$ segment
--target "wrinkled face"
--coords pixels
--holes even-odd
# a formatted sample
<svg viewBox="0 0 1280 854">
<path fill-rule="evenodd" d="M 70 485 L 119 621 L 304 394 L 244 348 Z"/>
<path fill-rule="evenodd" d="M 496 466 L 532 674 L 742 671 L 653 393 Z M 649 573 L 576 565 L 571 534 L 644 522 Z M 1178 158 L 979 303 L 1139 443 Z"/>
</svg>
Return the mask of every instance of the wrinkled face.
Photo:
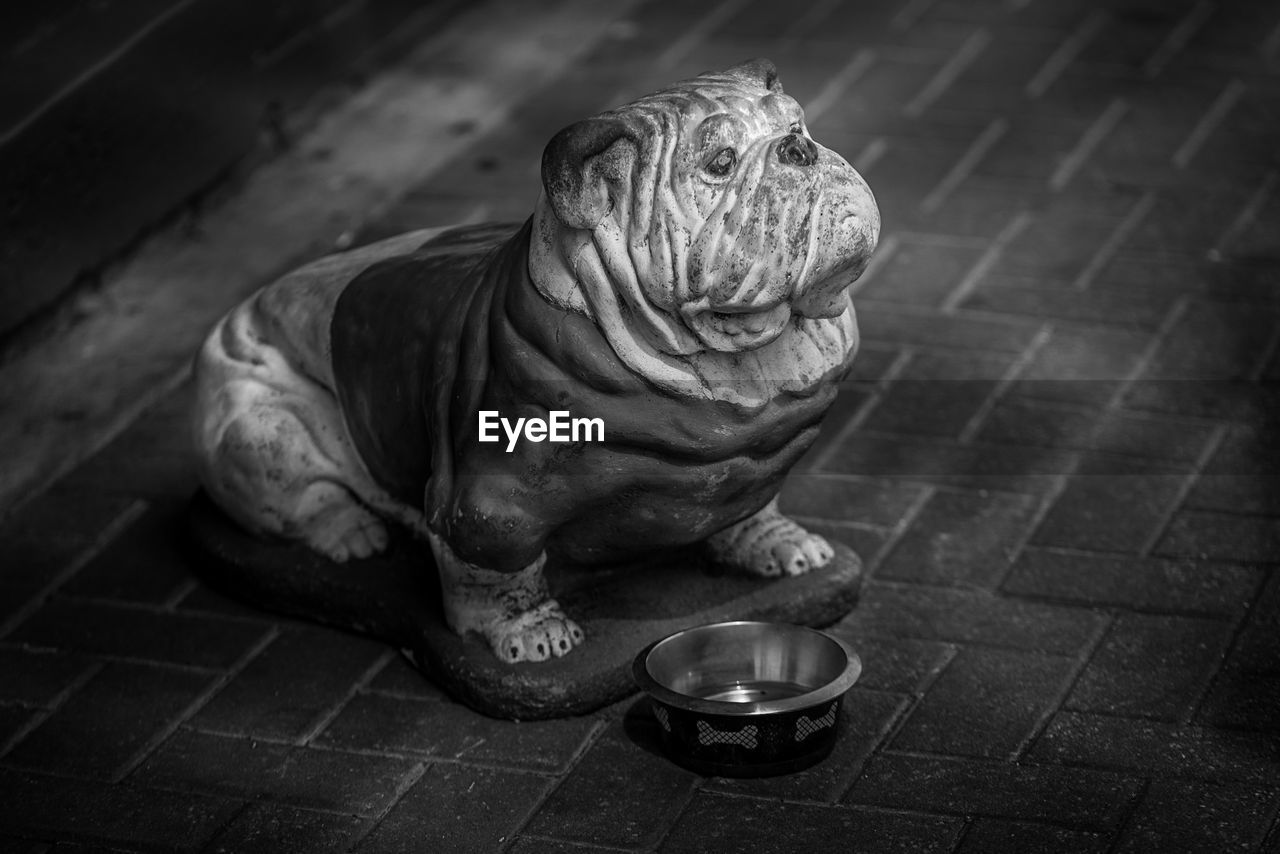
<svg viewBox="0 0 1280 854">
<path fill-rule="evenodd" d="M 581 133 L 599 133 L 580 162 L 581 182 L 556 182 L 557 172 L 544 168 L 548 196 L 561 219 L 604 236 L 615 233 L 649 309 L 690 331 L 705 349 L 733 352 L 758 348 L 776 339 L 794 317 L 837 317 L 848 308 L 847 288 L 864 269 L 879 235 L 879 213 L 867 184 L 843 158 L 810 139 L 799 103 L 781 91 L 770 63 L 756 60 L 722 73 L 703 75 L 576 126 Z"/>
<path fill-rule="evenodd" d="M 676 306 L 688 325 L 713 350 L 749 349 L 776 338 L 793 313 L 811 317 L 837 316 L 847 307 L 847 288 L 863 270 L 879 233 L 879 213 L 864 180 L 838 155 L 809 138 L 799 103 L 785 94 L 744 89 L 741 93 L 726 93 L 682 117 L 681 139 L 672 166 L 672 180 L 681 188 L 676 195 L 691 202 L 688 291 L 677 295 Z"/>
</svg>

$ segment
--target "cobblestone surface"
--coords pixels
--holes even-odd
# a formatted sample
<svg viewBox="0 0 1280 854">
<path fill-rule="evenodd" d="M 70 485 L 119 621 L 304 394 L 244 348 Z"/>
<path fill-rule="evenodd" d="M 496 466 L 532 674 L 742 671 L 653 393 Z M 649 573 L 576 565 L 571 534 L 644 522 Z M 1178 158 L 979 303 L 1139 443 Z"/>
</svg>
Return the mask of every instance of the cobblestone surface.
<svg viewBox="0 0 1280 854">
<path fill-rule="evenodd" d="M 786 488 L 788 510 L 861 551 L 871 573 L 862 605 L 833 629 L 862 650 L 867 672 L 848 700 L 840 745 L 824 764 L 788 777 L 743 782 L 696 776 L 665 761 L 643 706 L 631 700 L 591 717 L 533 725 L 487 720 L 450 701 L 379 644 L 255 612 L 200 585 L 175 530 L 195 479 L 180 425 L 189 390 L 180 388 L 98 455 L 4 520 L 0 537 L 0 851 L 938 851 L 1280 851 L 1280 475 L 1275 451 L 1280 371 L 1280 13 L 1272 3 L 1199 0 L 910 0 L 685 3 L 650 0 L 549 87 L 367 230 L 364 238 L 460 219 L 524 218 L 534 200 L 542 141 L 568 121 L 696 71 L 766 54 L 807 109 L 813 134 L 863 170 L 885 217 L 880 252 L 856 293 L 865 350 L 818 442 Z"/>
</svg>

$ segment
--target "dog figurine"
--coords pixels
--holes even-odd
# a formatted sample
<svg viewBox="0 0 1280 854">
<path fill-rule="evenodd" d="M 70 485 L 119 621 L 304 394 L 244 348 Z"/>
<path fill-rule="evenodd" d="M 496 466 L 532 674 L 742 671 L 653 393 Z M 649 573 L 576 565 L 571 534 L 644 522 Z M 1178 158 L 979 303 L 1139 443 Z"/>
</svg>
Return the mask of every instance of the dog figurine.
<svg viewBox="0 0 1280 854">
<path fill-rule="evenodd" d="M 812 442 L 857 349 L 858 330 L 847 288 L 863 271 L 878 239 L 879 213 L 867 184 L 844 159 L 810 139 L 799 104 L 783 92 L 772 62 L 757 59 L 718 73 L 707 73 L 563 129 L 549 142 L 542 159 L 543 192 L 523 226 L 480 225 L 418 231 L 317 260 L 257 292 L 217 323 L 197 357 L 194 429 L 201 479 L 209 495 L 233 519 L 253 533 L 299 541 L 338 562 L 370 556 L 388 545 L 388 524 L 404 525 L 429 542 L 438 570 L 446 620 L 456 633 L 476 632 L 504 662 L 539 661 L 566 654 L 585 637 L 551 595 L 542 571 L 549 551 L 577 563 L 606 564 L 652 549 L 704 542 L 715 560 L 763 577 L 796 574 L 827 564 L 834 552 L 827 542 L 778 512 L 781 479 Z"/>
</svg>

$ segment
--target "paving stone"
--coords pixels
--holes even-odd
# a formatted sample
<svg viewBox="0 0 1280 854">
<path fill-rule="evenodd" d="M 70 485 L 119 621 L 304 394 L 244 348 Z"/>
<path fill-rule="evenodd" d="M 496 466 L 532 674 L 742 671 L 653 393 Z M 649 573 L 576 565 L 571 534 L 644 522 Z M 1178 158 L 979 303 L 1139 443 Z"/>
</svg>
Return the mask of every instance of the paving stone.
<svg viewBox="0 0 1280 854">
<path fill-rule="evenodd" d="M 1242 632 L 1239 643 L 1240 649 L 1247 649 L 1253 642 L 1261 642 L 1266 646 L 1272 634 L 1280 634 L 1280 574 L 1271 573 L 1265 586 L 1249 617 L 1248 624 Z"/>
<path fill-rule="evenodd" d="M 1163 293 L 1098 290 L 1081 291 L 1063 286 L 1047 287 L 1029 278 L 1002 278 L 988 277 L 959 305 L 962 310 L 990 312 L 1038 319 L 1049 318 L 1078 323 L 1113 325 L 1140 331 L 1155 332 L 1172 305 L 1173 297 Z"/>
<path fill-rule="evenodd" d="M 34 498 L 9 514 L 0 528 L 0 547 L 5 557 L 4 583 L 23 593 L 21 600 L 4 600 L 10 603 L 21 601 L 42 588 L 90 548 L 113 523 L 132 512 L 136 499 L 120 495 L 105 495 L 56 488 Z"/>
<path fill-rule="evenodd" d="M 832 450 L 822 467 L 823 471 L 867 477 L 916 481 L 977 490 L 985 489 L 1040 494 L 1053 487 L 1060 476 L 1071 472 L 1077 464 L 1077 454 L 1053 449 L 967 444 L 961 444 L 952 440 L 854 434 L 841 443 L 838 450 Z"/>
<path fill-rule="evenodd" d="M 0 579 L 0 626 L 10 623 L 19 619 L 24 615 L 24 611 L 30 606 L 32 597 L 36 595 L 40 588 L 29 585 L 7 583 L 4 579 Z"/>
<path fill-rule="evenodd" d="M 827 628 L 828 632 L 849 642 L 862 660 L 863 668 L 857 684 L 862 689 L 901 694 L 919 693 L 922 683 L 931 679 L 954 654 L 954 646 L 943 643 L 902 638 L 887 639 L 871 637 L 847 626 L 847 619 Z"/>
<path fill-rule="evenodd" d="M 0 37 L 0 46 L 7 50 L 18 48 L 25 44 L 34 45 L 38 44 L 52 32 L 56 32 L 63 20 L 74 8 L 75 4 L 66 0 L 59 2 L 54 1 L 37 8 L 16 8 L 6 10 L 3 22 L 6 26 L 3 37 Z"/>
<path fill-rule="evenodd" d="M 994 143 L 973 170 L 973 179 L 980 180 L 1021 181 L 1035 187 L 1045 187 L 1063 153 L 1071 148 L 1079 136 L 1081 120 L 1046 115 L 1020 117 L 1012 123 L 1004 116 L 1006 130 Z M 980 114 L 1006 110 L 1020 99 L 1026 81 L 1006 74 L 1004 84 L 1016 88 L 1018 97 L 996 108 L 981 109 Z M 954 92 L 977 101 L 984 97 L 985 82 L 974 80 Z M 1072 247 L 1078 251 L 1088 244 L 1078 241 L 1061 240 L 1056 248 Z M 1046 206 L 1026 199 L 1028 207 L 1042 211 Z M 999 57 L 1004 51 L 998 50 L 987 54 Z M 1048 266 L 1048 260 L 1042 256 L 1042 263 Z"/>
<path fill-rule="evenodd" d="M 283 8 L 265 19 L 253 4 L 190 5 L 176 10 L 156 3 L 137 4 L 144 12 L 92 15 L 102 21 L 80 40 L 45 39 L 38 50 L 26 51 L 24 64 L 55 68 L 57 76 L 47 78 L 33 70 L 13 77 L 19 90 L 39 121 L 18 125 L 32 114 L 25 108 L 5 118 L 5 130 L 22 131 L 7 141 L 3 173 L 6 187 L 9 276 L 4 298 L 13 305 L 2 321 L 5 333 L 62 294 L 82 270 L 103 263 L 218 179 L 218 173 L 257 149 L 265 114 L 273 109 L 291 115 L 326 86 L 337 85 L 357 68 L 370 68 L 371 52 L 412 15 L 401 3 L 374 3 L 351 14 L 334 15 L 339 3 L 326 2 Z M 163 29 L 164 39 L 149 38 L 139 22 L 150 20 Z M 112 30 L 115 22 L 118 41 L 96 35 L 98 27 Z M 167 81 L 163 89 L 149 85 L 160 75 Z"/>
<path fill-rule="evenodd" d="M 1238 50 L 1255 46 L 1260 32 L 1270 18 L 1270 10 L 1263 4 L 1255 7 L 1241 8 L 1237 14 L 1226 16 L 1215 16 L 1206 22 L 1197 35 L 1196 44 L 1200 50 L 1214 57 L 1220 52 L 1227 55 L 1237 55 Z"/>
<path fill-rule="evenodd" d="M 355 684 L 386 652 L 385 645 L 330 630 L 290 626 L 283 631 L 222 689 L 190 722 L 194 727 L 230 734 L 281 740 L 293 740 L 306 736 L 317 722 L 342 702 Z"/>
<path fill-rule="evenodd" d="M 995 277 L 1027 277 L 1049 286 L 1071 283 L 1089 263 L 1092 256 L 1105 241 L 1138 198 L 1137 192 L 1089 195 L 1082 198 L 1056 200 L 1044 210 L 1037 210 L 1035 219 L 1005 247 L 991 275 Z M 1057 99 L 1052 107 L 1032 108 L 1028 115 L 1031 125 L 1024 131 L 1025 135 L 1048 133 L 1059 138 L 1068 133 L 1073 141 L 1103 109 L 1097 102 L 1096 85 L 1075 87 L 1084 96 L 1079 99 Z M 1016 146 L 1019 121 L 1012 132 L 1001 141 L 1005 148 Z M 1078 115 L 1064 115 L 1064 111 L 1078 112 Z"/>
<path fill-rule="evenodd" d="M 883 579 L 968 587 L 989 587 L 1004 576 L 1013 558 L 1012 549 L 1022 540 L 1039 503 L 1030 496 L 997 493 L 935 492 L 892 551 L 876 570 L 876 577 Z"/>
<path fill-rule="evenodd" d="M 1119 412 L 1104 415 L 1099 421 L 1092 447 L 1103 454 L 1128 455 L 1158 460 L 1197 462 L 1215 433 L 1209 425 L 1177 421 L 1163 417 L 1147 417 L 1142 415 Z"/>
<path fill-rule="evenodd" d="M 1155 778 L 1129 821 L 1117 848 L 1118 852 L 1170 851 L 1174 850 L 1233 851 L 1253 851 L 1263 841 L 1280 805 L 1280 790 L 1235 784 L 1212 784 Z"/>
<path fill-rule="evenodd" d="M 146 512 L 93 558 L 63 586 L 61 592 L 71 595 L 159 605 L 170 601 L 191 579 L 186 552 L 184 516 L 185 501 L 149 505 Z"/>
<path fill-rule="evenodd" d="M 349 842 L 362 827 L 362 819 L 352 816 L 304 810 L 263 801 L 250 802 L 225 826 L 205 850 L 210 854 L 284 854 L 288 852 L 323 854 L 327 852 L 346 852 Z"/>
<path fill-rule="evenodd" d="M 291 621 L 281 615 L 269 614 L 245 602 L 222 593 L 197 580 L 196 584 L 175 604 L 174 609 L 177 613 L 198 615 L 206 617 L 231 618 L 243 623 L 258 623 L 264 632 L 274 624 L 287 624 Z"/>
<path fill-rule="evenodd" d="M 198 479 L 195 453 L 191 442 L 189 421 L 194 393 L 189 381 L 135 423 L 123 434 L 68 475 L 61 483 L 64 487 L 102 494 L 122 493 L 154 499 L 161 502 L 183 502 L 190 496 Z"/>
<path fill-rule="evenodd" d="M 33 726 L 42 712 L 38 710 L 23 706 L 5 704 L 0 706 L 0 753 L 8 745 L 17 741 L 19 735 L 23 734 Z"/>
<path fill-rule="evenodd" d="M 891 257 L 878 269 L 873 278 L 859 287 L 858 299 L 879 300 L 892 303 L 915 303 L 932 306 L 940 304 L 955 287 L 977 260 L 984 249 L 980 246 L 959 245 L 946 243 L 918 242 L 908 238 L 903 240 Z M 892 156 L 900 156 L 920 164 L 919 153 L 900 145 L 895 148 Z"/>
<path fill-rule="evenodd" d="M 1146 4 L 1135 9 L 1133 13 L 1108 22 L 1108 26 L 1080 54 L 1081 61 L 1089 66 L 1118 66 L 1136 70 L 1154 53 L 1167 33 L 1175 27 L 1185 12 L 1186 6 L 1179 4 L 1162 5 Z"/>
<path fill-rule="evenodd" d="M 1015 756 L 1047 715 L 1055 709 L 1076 665 L 1072 658 L 971 647 L 961 648 L 913 709 L 890 744 L 896 750 L 996 758 Z"/>
<path fill-rule="evenodd" d="M 1075 764 L 1212 781 L 1236 781 L 1271 785 L 1280 774 L 1280 748 L 1271 736 L 1221 729 L 1180 725 L 1156 721 L 1062 711 L 1054 717 L 1030 753 L 1035 760 Z"/>
<path fill-rule="evenodd" d="M 1107 850 L 1110 844 L 1106 834 L 1068 829 L 1050 825 L 980 817 L 973 821 L 957 849 L 957 854 L 986 854 L 990 852 L 1053 852 L 1057 854 L 1101 854 Z"/>
<path fill-rule="evenodd" d="M 51 849 L 48 843 L 29 839 L 21 839 L 16 837 L 0 836 L 0 851 L 4 854 L 47 854 Z"/>
<path fill-rule="evenodd" d="M 976 441 L 993 444 L 1031 445 L 1085 451 L 1098 451 L 1108 455 L 1122 455 L 1154 460 L 1191 463 L 1197 460 L 1213 434 L 1213 428 L 1204 424 L 1173 421 L 1166 417 L 1153 417 L 1122 412 L 1114 413 L 1047 403 L 1029 397 L 1002 401 L 993 408 L 976 437 Z"/>
<path fill-rule="evenodd" d="M 1226 663 L 1215 679 L 1200 709 L 1199 718 L 1216 726 L 1245 729 L 1280 731 L 1280 575 L 1272 573 L 1267 586 L 1252 609 L 1231 650 Z"/>
<path fill-rule="evenodd" d="M 1188 475 L 1147 471 L 1147 465 L 1123 458 L 1093 455 L 1082 461 L 1081 470 L 1067 482 L 1031 538 L 1034 545 L 1087 550 L 1141 553 L 1150 539 L 1159 532 L 1188 480 Z"/>
<path fill-rule="evenodd" d="M 1074 710 L 1178 720 L 1197 701 L 1202 690 L 1221 662 L 1234 627 L 1225 621 L 1173 616 L 1120 613 L 1116 618 L 1103 641 L 1085 668 L 1066 702 L 1066 707 Z"/>
<path fill-rule="evenodd" d="M 45 646 L 56 649 L 212 668 L 227 668 L 246 653 L 266 635 L 264 627 L 248 623 L 189 614 L 155 611 L 105 602 L 59 599 L 51 601 L 19 626 L 7 640 Z"/>
<path fill-rule="evenodd" d="M 1149 343 L 1149 335 L 1120 329 L 1092 326 L 1059 326 L 1024 368 L 1009 391 L 1010 396 L 1098 406 L 1106 403 L 1133 369 L 1137 367 Z"/>
<path fill-rule="evenodd" d="M 1266 516 L 1234 515 L 1214 512 L 1185 510 L 1176 513 L 1153 551 L 1164 556 L 1266 563 L 1280 562 L 1280 517 Z"/>
<path fill-rule="evenodd" d="M 1196 152 L 1195 159 L 1201 163 L 1211 162 L 1215 164 L 1213 177 L 1222 188 L 1238 191 L 1241 195 L 1234 200 L 1224 191 L 1225 208 L 1234 219 L 1247 204 L 1252 204 L 1258 188 L 1258 176 L 1265 174 L 1269 164 L 1272 126 L 1267 105 L 1269 98 L 1262 93 L 1245 89 L 1243 97 L 1233 103 L 1228 121 L 1229 132 L 1211 134 Z M 1269 246 L 1274 237 L 1277 217 L 1273 200 L 1265 206 L 1245 224 L 1241 224 L 1225 245 L 1213 240 L 1213 220 L 1201 245 L 1208 244 L 1214 258 L 1220 261 L 1245 262 L 1254 258 L 1267 259 Z M 1211 74 L 1214 67 L 1230 66 L 1230 61 L 1223 56 L 1204 57 L 1202 70 Z M 1221 97 L 1226 88 L 1223 84 L 1212 96 Z"/>
<path fill-rule="evenodd" d="M 488 852 L 496 850 L 515 833 L 552 784 L 547 778 L 508 770 L 440 764 L 430 766 L 408 792 L 404 794 L 374 830 L 355 850 L 359 852 L 419 852 L 423 851 Z"/>
<path fill-rule="evenodd" d="M 861 342 L 852 367 L 841 383 L 841 387 L 851 384 L 875 383 L 884 379 L 890 369 L 902 356 L 902 352 L 897 348 L 879 346 Z"/>
<path fill-rule="evenodd" d="M 1185 505 L 1189 508 L 1262 515 L 1280 515 L 1280 450 L 1275 446 L 1273 431 L 1263 426 L 1237 426 L 1228 430 L 1211 459 L 1205 465 L 1187 497 Z"/>
<path fill-rule="evenodd" d="M 508 854 L 609 854 L 619 849 L 572 843 L 540 837 L 521 836 L 516 837 L 515 842 L 505 850 Z"/>
<path fill-rule="evenodd" d="M 673 811 L 679 809 L 694 789 L 697 776 L 676 766 L 660 753 L 657 722 L 639 721 L 634 716 L 627 722 L 614 722 L 580 759 L 572 774 L 565 778 L 534 814 L 524 829 L 528 834 L 567 841 L 627 848 L 655 845 L 664 834 Z"/>
<path fill-rule="evenodd" d="M 144 788 L 128 783 L 114 785 L 41 775 L 0 768 L 0 824 L 8 831 L 37 838 L 71 838 L 163 850 L 198 851 L 240 809 L 242 802 L 226 798 Z"/>
<path fill-rule="evenodd" d="M 748 794 L 794 801 L 834 802 L 840 797 L 907 706 L 907 698 L 901 695 L 878 692 L 855 686 L 846 695 L 841 707 L 840 734 L 831 755 L 814 766 L 799 772 L 767 778 L 714 778 L 703 785 L 703 791 L 719 791 L 732 794 Z"/>
<path fill-rule="evenodd" d="M 1075 655 L 1088 645 L 1106 620 L 1104 615 L 1081 609 L 1026 602 L 992 595 L 984 592 L 894 584 L 872 580 L 866 584 L 860 604 L 845 621 L 849 631 L 885 638 L 910 638 L 958 643 L 973 643 L 1060 655 Z"/>
<path fill-rule="evenodd" d="M 658 850 L 664 854 L 743 851 L 760 852 L 848 852 L 944 852 L 950 850 L 962 827 L 961 820 L 952 817 L 912 815 L 869 809 L 831 808 L 753 799 L 747 800 L 710 792 L 699 792 L 693 799 Z"/>
<path fill-rule="evenodd" d="M 890 528 L 895 527 L 919 500 L 924 488 L 918 485 L 893 481 L 881 481 L 837 475 L 813 473 L 791 475 L 785 482 L 781 493 L 780 510 L 790 515 L 847 520 Z"/>
<path fill-rule="evenodd" d="M 757 0 L 748 4 L 726 22 L 719 32 L 740 36 L 772 38 L 796 23 L 794 10 L 779 6 L 766 0 Z M 859 20 L 866 21 L 870 14 L 859 15 Z"/>
<path fill-rule="evenodd" d="M 1020 319 L 945 314 L 939 311 L 898 308 L 885 303 L 860 300 L 858 306 L 860 332 L 864 338 L 881 346 L 911 346 L 985 350 L 1003 353 L 1021 353 L 1032 341 L 1040 324 Z"/>
<path fill-rule="evenodd" d="M 131 777 L 141 784 L 219 794 L 231 797 L 260 797 L 301 808 L 368 815 L 378 814 L 394 803 L 398 786 L 416 771 L 418 760 L 324 750 L 181 730 L 162 744 Z"/>
<path fill-rule="evenodd" d="M 450 701 L 424 700 L 370 693 L 355 696 L 315 741 L 319 745 L 353 751 L 371 751 L 435 757 L 444 759 L 491 764 L 546 773 L 562 773 L 587 742 L 598 725 L 592 716 L 549 721 L 521 722 L 494 720 Z"/>
<path fill-rule="evenodd" d="M 139 848 L 122 848 L 115 844 L 106 845 L 71 843 L 73 842 L 58 842 L 46 849 L 42 846 L 39 850 L 39 854 L 133 854 L 146 850 Z"/>
<path fill-rule="evenodd" d="M 1152 207 L 1126 243 L 1126 249 L 1135 252 L 1176 252 L 1206 256 L 1225 227 L 1247 205 L 1256 187 L 1259 170 L 1251 169 L 1241 174 L 1232 170 L 1230 163 L 1216 163 L 1209 169 L 1199 168 L 1186 179 L 1163 188 Z M 1135 111 L 1135 119 L 1150 117 L 1151 121 L 1168 123 L 1173 115 L 1179 131 L 1191 132 L 1221 93 L 1229 78 L 1220 74 L 1208 74 L 1187 69 L 1166 79 L 1166 83 L 1157 90 L 1144 93 L 1144 100 L 1156 109 Z M 1147 134 L 1153 142 L 1157 139 L 1169 147 L 1168 154 L 1174 154 L 1177 136 L 1164 132 Z M 1248 158 L 1250 154 L 1246 136 L 1236 132 L 1234 157 Z M 1168 104 L 1183 105 L 1183 110 L 1159 109 Z M 1196 156 L 1200 162 L 1207 154 L 1203 147 Z"/>
<path fill-rule="evenodd" d="M 1164 73 L 1161 87 L 1127 93 L 1126 103 L 1132 105 L 1095 150 L 1090 178 L 1100 187 L 1105 187 L 1107 175 L 1123 173 L 1138 185 L 1163 185 L 1151 208 L 1123 244 L 1128 251 L 1150 251 L 1204 255 L 1212 248 L 1217 231 L 1244 205 L 1244 198 L 1232 198 L 1246 192 L 1238 175 L 1247 171 L 1228 159 L 1216 161 L 1212 170 L 1213 182 L 1206 181 L 1208 170 L 1199 170 L 1178 182 L 1167 181 L 1168 164 L 1197 125 L 1198 115 L 1218 97 L 1225 82 L 1206 69 L 1192 76 L 1184 65 L 1173 74 Z M 1230 158 L 1248 159 L 1243 145 L 1236 144 Z M 1202 143 L 1195 157 L 1203 164 L 1211 149 Z M 1187 214 L 1185 205 L 1200 209 Z"/>
<path fill-rule="evenodd" d="M 1108 772 L 1060 767 L 922 757 L 885 752 L 872 759 L 845 799 L 847 803 L 876 805 L 893 808 L 1048 822 L 1078 829 L 1101 830 L 1117 827 L 1126 817 L 1129 805 L 1142 789 L 1139 779 Z"/>
<path fill-rule="evenodd" d="M 1107 555 L 1028 548 L 1021 552 L 1002 588 L 1004 593 L 1095 606 L 1118 606 L 1166 612 L 1183 612 L 1230 616 L 1242 613 L 1252 601 L 1261 579 L 1261 571 L 1253 567 L 1209 563 L 1186 559 L 1176 560 Z"/>
<path fill-rule="evenodd" d="M 4 758 L 8 764 L 37 771 L 100 777 L 109 777 L 123 769 L 170 726 L 214 683 L 210 674 L 153 665 L 114 662 L 107 665 L 28 735 Z"/>
<path fill-rule="evenodd" d="M 1007 354 L 994 355 L 981 353 L 946 354 L 922 353 L 914 357 L 900 375 L 895 379 L 864 423 L 863 429 L 873 432 L 913 435 L 917 434 L 959 438 L 995 391 L 999 381 L 1007 371 L 1012 360 Z"/>
<path fill-rule="evenodd" d="M 1198 721 L 1213 727 L 1280 732 L 1280 669 L 1275 665 L 1280 658 L 1272 654 L 1268 664 L 1256 665 L 1231 660 L 1223 667 L 1205 698 L 1199 712 Z"/>
<path fill-rule="evenodd" d="M 1187 378 L 1183 379 L 1139 379 L 1127 388 L 1121 404 L 1127 408 L 1155 413 L 1167 413 L 1174 416 L 1210 419 L 1226 419 L 1244 426 L 1257 426 L 1264 430 L 1270 430 L 1280 406 L 1280 386 L 1273 380 L 1257 381 L 1242 379 Z"/>
<path fill-rule="evenodd" d="M 26 705 L 48 707 L 63 692 L 85 673 L 91 665 L 90 661 L 82 657 L 57 653 L 51 651 L 12 646 L 0 646 L 0 672 L 5 675 L 0 681 L 0 703 L 20 703 Z"/>
<path fill-rule="evenodd" d="M 937 72 L 932 62 L 921 62 L 904 52 L 885 55 L 849 89 L 839 111 L 832 111 L 827 120 L 833 123 L 837 121 L 836 112 L 843 116 L 846 124 L 868 115 L 883 116 L 887 114 L 895 114 L 919 92 Z M 883 192 L 917 190 L 923 185 L 931 184 L 934 179 L 931 174 L 916 178 L 907 168 L 897 173 L 887 168 L 882 175 Z M 951 158 L 939 158 L 937 163 L 927 160 L 916 169 L 919 176 L 922 169 L 931 165 L 940 176 Z M 885 205 L 886 209 L 893 210 L 901 206 Z M 930 52 L 930 58 L 939 57 L 938 53 Z"/>
<path fill-rule="evenodd" d="M 907 224 L 912 227 L 959 236 L 992 239 L 1008 225 L 1011 211 L 1010 198 L 1016 199 L 1015 206 L 1026 209 L 1037 206 L 1036 191 L 1021 181 L 1017 187 L 1011 187 L 1008 179 L 970 175 L 949 195 L 941 208 L 925 215 L 916 207 L 904 210 L 902 215 L 920 217 L 921 222 L 909 218 Z M 991 318 L 991 314 L 975 312 L 957 312 L 957 317 L 975 318 L 982 317 Z M 867 177 L 878 189 L 881 176 L 873 169 Z M 1028 319 L 1011 317 L 1006 319 L 1027 323 Z M 1048 278 L 1051 274 L 1042 269 L 1040 273 Z M 889 211 L 883 208 L 885 217 L 889 217 Z"/>
<path fill-rule="evenodd" d="M 1142 376 L 1143 380 L 1247 380 L 1268 350 L 1280 315 L 1254 306 L 1232 305 L 1214 301 L 1198 301 L 1190 306 L 1166 337 Z M 1163 383 L 1161 389 L 1176 389 L 1177 383 Z"/>
<path fill-rule="evenodd" d="M 429 699 L 443 700 L 446 696 L 444 692 L 402 655 L 397 655 L 382 668 L 367 685 L 367 690 L 404 698 Z"/>
<path fill-rule="evenodd" d="M 1199 295 L 1226 302 L 1243 301 L 1274 305 L 1279 298 L 1274 289 L 1274 262 L 1251 258 L 1251 263 L 1226 264 L 1209 261 L 1203 256 L 1141 252 L 1128 252 L 1121 250 L 1115 254 L 1099 272 L 1092 286 L 1103 289 L 1158 291 L 1177 295 L 1188 294 Z"/>
</svg>

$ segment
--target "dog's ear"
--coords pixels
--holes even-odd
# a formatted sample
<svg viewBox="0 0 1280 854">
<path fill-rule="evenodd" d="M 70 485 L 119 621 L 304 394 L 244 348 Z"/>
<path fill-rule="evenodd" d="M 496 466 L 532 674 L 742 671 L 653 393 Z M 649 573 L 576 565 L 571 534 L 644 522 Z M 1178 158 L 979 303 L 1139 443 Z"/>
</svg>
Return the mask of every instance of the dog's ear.
<svg viewBox="0 0 1280 854">
<path fill-rule="evenodd" d="M 725 74 L 745 80 L 777 94 L 782 94 L 783 92 L 776 67 L 771 60 L 764 58 L 756 58 L 742 63 L 727 70 Z"/>
<path fill-rule="evenodd" d="M 548 143 L 542 158 L 542 179 L 546 194 L 557 217 L 571 228 L 592 229 L 611 211 L 614 199 L 629 181 L 633 161 L 641 142 L 640 129 L 619 116 L 605 115 L 583 120 L 563 129 Z"/>
</svg>

